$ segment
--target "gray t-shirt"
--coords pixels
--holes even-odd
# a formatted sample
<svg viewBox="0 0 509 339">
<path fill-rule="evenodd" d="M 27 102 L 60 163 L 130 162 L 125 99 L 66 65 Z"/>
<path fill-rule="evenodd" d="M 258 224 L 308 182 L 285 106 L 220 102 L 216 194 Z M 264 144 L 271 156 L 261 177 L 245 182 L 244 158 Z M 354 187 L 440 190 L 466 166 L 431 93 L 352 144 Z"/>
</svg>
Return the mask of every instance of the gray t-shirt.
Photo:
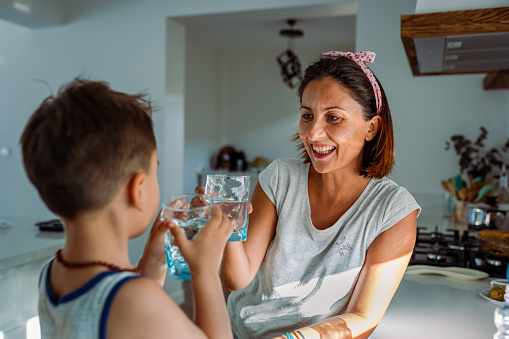
<svg viewBox="0 0 509 339">
<path fill-rule="evenodd" d="M 307 188 L 309 164 L 303 164 L 301 159 L 280 159 L 273 162 L 260 174 L 259 181 L 262 189 L 275 206 L 278 217 L 275 236 L 256 275 L 249 285 L 243 289 L 231 293 L 228 300 L 228 309 L 234 331 L 239 339 L 264 338 L 272 338 L 301 327 L 308 326 L 344 312 L 365 259 L 366 251 L 378 235 L 395 224 L 411 212 L 420 208 L 410 193 L 389 179 L 371 179 L 359 198 L 339 219 L 334 225 L 324 230 L 318 230 L 312 224 Z"/>
</svg>

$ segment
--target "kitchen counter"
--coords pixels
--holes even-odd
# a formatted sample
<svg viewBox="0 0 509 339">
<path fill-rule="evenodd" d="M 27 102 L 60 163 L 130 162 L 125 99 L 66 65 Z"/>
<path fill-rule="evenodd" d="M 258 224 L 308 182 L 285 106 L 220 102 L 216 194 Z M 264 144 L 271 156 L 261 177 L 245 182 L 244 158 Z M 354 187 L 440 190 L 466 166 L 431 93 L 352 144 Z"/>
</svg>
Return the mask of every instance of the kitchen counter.
<svg viewBox="0 0 509 339">
<path fill-rule="evenodd" d="M 27 321 L 37 315 L 38 283 L 41 267 L 54 255 L 56 251 L 64 245 L 65 237 L 64 232 L 55 232 L 41 231 L 35 226 L 36 222 L 46 220 L 35 220 L 24 218 L 13 218 L 8 221 L 12 221 L 12 227 L 0 222 L 0 338 L 10 339 L 25 338 Z"/>
<path fill-rule="evenodd" d="M 35 225 L 35 223 L 42 220 L 37 220 L 19 218 L 15 219 L 11 219 L 13 225 L 9 227 L 0 227 L 0 270 L 14 266 L 20 265 L 40 259 L 52 256 L 59 248 L 63 247 L 65 237 L 63 232 L 54 232 L 40 231 Z"/>
<path fill-rule="evenodd" d="M 459 338 L 472 339 L 491 338 L 496 331 L 493 319 L 494 312 L 498 304 L 496 301 L 489 301 L 480 296 L 479 290 L 489 288 L 490 278 L 472 281 L 461 281 L 441 276 L 428 274 L 429 275 L 405 275 L 384 317 L 370 339 L 405 339 L 409 338 L 416 339 L 442 339 Z"/>
</svg>

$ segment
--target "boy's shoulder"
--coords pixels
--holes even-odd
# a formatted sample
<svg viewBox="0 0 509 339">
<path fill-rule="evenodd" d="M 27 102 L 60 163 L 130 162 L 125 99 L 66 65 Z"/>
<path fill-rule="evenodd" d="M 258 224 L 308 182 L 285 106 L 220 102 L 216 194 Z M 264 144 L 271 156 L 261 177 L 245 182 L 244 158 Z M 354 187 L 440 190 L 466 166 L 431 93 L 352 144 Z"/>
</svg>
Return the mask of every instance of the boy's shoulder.
<svg viewBox="0 0 509 339">
<path fill-rule="evenodd" d="M 185 324 L 190 321 L 185 314 L 164 290 L 152 279 L 141 277 L 142 278 L 132 279 L 125 283 L 118 291 L 111 306 L 107 327 L 108 337 L 156 337 L 154 336 L 164 337 L 174 333 L 178 323 Z"/>
</svg>

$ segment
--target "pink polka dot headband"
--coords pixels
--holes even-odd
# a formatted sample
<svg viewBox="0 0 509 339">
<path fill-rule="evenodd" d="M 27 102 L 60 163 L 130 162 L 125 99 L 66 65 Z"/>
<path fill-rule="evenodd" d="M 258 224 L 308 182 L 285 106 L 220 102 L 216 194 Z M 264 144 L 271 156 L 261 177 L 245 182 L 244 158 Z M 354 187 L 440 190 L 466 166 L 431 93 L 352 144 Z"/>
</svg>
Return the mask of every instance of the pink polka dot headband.
<svg viewBox="0 0 509 339">
<path fill-rule="evenodd" d="M 359 65 L 370 81 L 375 95 L 376 102 L 377 114 L 381 114 L 382 97 L 381 93 L 380 88 L 376 79 L 372 72 L 366 65 L 366 63 L 371 63 L 375 60 L 376 53 L 368 51 L 365 51 L 357 53 L 346 52 L 336 51 L 331 51 L 329 52 L 321 53 L 321 55 L 331 57 L 337 57 L 342 56 L 347 58 L 353 61 Z"/>
</svg>

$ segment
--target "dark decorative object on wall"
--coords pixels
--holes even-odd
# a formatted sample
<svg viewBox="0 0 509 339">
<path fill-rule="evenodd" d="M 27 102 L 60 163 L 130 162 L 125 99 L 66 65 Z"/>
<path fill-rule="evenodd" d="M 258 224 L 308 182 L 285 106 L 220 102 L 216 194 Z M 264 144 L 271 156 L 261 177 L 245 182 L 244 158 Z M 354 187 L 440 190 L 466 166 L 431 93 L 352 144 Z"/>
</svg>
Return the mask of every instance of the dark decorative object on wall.
<svg viewBox="0 0 509 339">
<path fill-rule="evenodd" d="M 290 26 L 288 29 L 284 29 L 280 30 L 280 35 L 288 38 L 288 45 L 286 50 L 277 56 L 277 61 L 280 67 L 281 75 L 282 79 L 285 84 L 291 88 L 296 87 L 300 82 L 302 78 L 302 74 L 301 65 L 297 54 L 293 51 L 294 47 L 294 39 L 302 37 L 304 34 L 302 30 L 296 29 L 293 27 L 297 21 L 294 19 L 288 19 L 287 22 Z"/>
</svg>

